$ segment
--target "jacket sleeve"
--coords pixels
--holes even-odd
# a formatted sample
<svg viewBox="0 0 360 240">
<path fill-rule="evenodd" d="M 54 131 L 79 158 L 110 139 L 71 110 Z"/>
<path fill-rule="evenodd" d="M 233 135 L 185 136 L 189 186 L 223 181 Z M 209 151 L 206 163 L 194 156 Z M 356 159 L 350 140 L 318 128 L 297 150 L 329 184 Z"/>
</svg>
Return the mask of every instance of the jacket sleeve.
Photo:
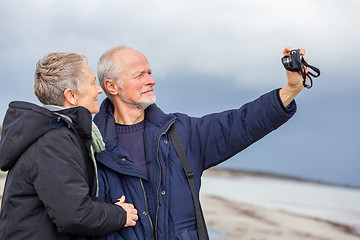
<svg viewBox="0 0 360 240">
<path fill-rule="evenodd" d="M 57 227 L 59 232 L 77 235 L 95 236 L 108 234 L 116 231 L 120 229 L 125 225 L 126 219 L 126 211 L 116 205 L 93 201 L 89 195 L 89 187 L 86 180 L 82 152 L 79 147 L 78 142 L 74 140 L 72 135 L 64 133 L 50 133 L 50 136 L 46 135 L 39 139 L 39 154 L 35 162 L 34 171 L 34 186 L 40 199 L 43 203 L 51 220 Z M 52 130 L 52 132 L 57 132 L 57 130 Z"/>
<path fill-rule="evenodd" d="M 108 193 L 109 189 L 107 179 L 105 171 L 101 165 L 102 164 L 98 165 L 98 170 L 99 190 L 99 194 L 96 200 L 97 201 L 102 202 L 111 203 L 111 198 L 109 192 Z M 105 236 L 97 237 L 96 240 L 123 240 L 123 239 L 118 232 L 114 232 Z"/>
<path fill-rule="evenodd" d="M 207 115 L 201 118 L 190 118 L 189 122 L 190 128 L 188 138 L 189 147 L 193 153 L 195 153 L 197 159 L 202 159 L 197 167 L 202 171 L 210 167 L 218 164 L 243 150 L 272 131 L 278 128 L 292 117 L 296 111 L 296 104 L 294 100 L 286 109 L 282 104 L 277 89 L 263 95 L 257 99 L 244 105 L 240 108 L 219 113 Z"/>
</svg>

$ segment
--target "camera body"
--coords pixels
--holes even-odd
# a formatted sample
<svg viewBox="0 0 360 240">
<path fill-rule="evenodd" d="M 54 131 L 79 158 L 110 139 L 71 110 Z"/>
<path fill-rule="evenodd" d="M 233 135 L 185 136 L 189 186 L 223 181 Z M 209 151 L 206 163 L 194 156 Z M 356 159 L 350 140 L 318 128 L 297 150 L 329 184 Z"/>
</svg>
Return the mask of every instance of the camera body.
<svg viewBox="0 0 360 240">
<path fill-rule="evenodd" d="M 290 50 L 290 55 L 288 56 L 283 56 L 281 60 L 284 67 L 289 71 L 295 72 L 299 72 L 302 75 L 303 79 L 303 86 L 309 89 L 310 88 L 312 87 L 313 83 L 311 76 L 316 78 L 320 76 L 320 70 L 317 68 L 307 63 L 304 58 L 300 54 L 300 49 Z M 308 78 L 310 83 L 309 85 L 306 83 Z M 315 72 L 310 72 L 310 69 L 314 71 Z"/>
<path fill-rule="evenodd" d="M 291 50 L 289 56 L 285 56 L 281 59 L 283 64 L 285 68 L 286 69 L 290 71 L 297 72 L 301 71 L 303 58 L 304 57 L 300 56 L 300 49 L 294 49 L 296 50 Z"/>
</svg>

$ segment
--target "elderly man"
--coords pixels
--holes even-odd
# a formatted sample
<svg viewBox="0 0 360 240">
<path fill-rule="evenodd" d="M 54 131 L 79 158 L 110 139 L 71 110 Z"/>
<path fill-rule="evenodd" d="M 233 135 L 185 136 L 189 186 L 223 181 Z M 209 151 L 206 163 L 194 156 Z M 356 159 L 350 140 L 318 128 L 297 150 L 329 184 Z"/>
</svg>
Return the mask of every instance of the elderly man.
<svg viewBox="0 0 360 240">
<path fill-rule="evenodd" d="M 98 64 L 98 76 L 100 84 L 108 97 L 103 102 L 94 120 L 98 126 L 106 144 L 106 151 L 98 153 L 100 190 L 98 201 L 112 202 L 120 195 L 125 195 L 128 201 L 138 209 L 139 219 L 136 226 L 124 229 L 103 238 L 108 239 L 198 239 L 197 227 L 193 199 L 182 165 L 168 131 L 174 126 L 178 133 L 191 169 L 194 175 L 197 194 L 200 188 L 200 179 L 203 171 L 224 161 L 246 148 L 280 126 L 293 116 L 296 110 L 295 97 L 303 88 L 303 79 L 299 73 L 286 71 L 288 83 L 281 89 L 277 89 L 263 95 L 255 101 L 246 104 L 240 108 L 197 118 L 191 117 L 181 113 L 169 114 L 164 113 L 155 103 L 154 87 L 155 83 L 147 58 L 134 48 L 123 45 L 109 49 L 101 57 Z M 284 49 L 284 55 L 289 55 L 291 48 Z M 301 56 L 306 52 L 302 48 Z"/>
</svg>

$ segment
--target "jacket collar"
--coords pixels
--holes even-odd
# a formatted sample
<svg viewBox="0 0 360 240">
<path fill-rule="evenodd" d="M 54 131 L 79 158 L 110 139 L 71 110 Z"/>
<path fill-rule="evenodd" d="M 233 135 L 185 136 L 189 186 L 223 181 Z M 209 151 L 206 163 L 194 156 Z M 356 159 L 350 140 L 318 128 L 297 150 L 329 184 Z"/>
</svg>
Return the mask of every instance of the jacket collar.
<svg viewBox="0 0 360 240">
<path fill-rule="evenodd" d="M 111 101 L 107 97 L 101 104 L 99 113 L 95 115 L 94 120 L 103 136 L 105 142 L 108 144 L 108 141 L 112 141 L 116 134 L 114 131 L 115 127 L 115 122 L 113 112 L 114 114 L 114 107 Z M 156 126 L 158 128 L 163 131 L 165 131 L 171 123 L 175 120 L 175 116 L 171 114 L 166 114 L 155 104 L 151 104 L 145 111 L 145 120 Z"/>
<path fill-rule="evenodd" d="M 10 102 L 4 121 L 2 137 L 0 144 L 0 167 L 4 170 L 10 170 L 21 154 L 35 141 L 49 131 L 53 130 L 55 128 L 71 126 L 78 134 L 85 145 L 88 146 L 91 141 L 91 115 L 89 111 L 82 107 L 68 108 L 54 112 L 31 103 L 19 101 Z M 67 118 L 63 118 L 62 116 L 67 116 Z M 69 117 L 72 121 L 68 121 Z"/>
<path fill-rule="evenodd" d="M 153 124 L 162 130 L 166 130 L 171 123 L 172 122 L 175 120 L 175 116 L 171 114 L 166 114 L 155 104 L 151 104 L 145 111 L 145 120 Z"/>
<path fill-rule="evenodd" d="M 112 169 L 123 174 L 141 177 L 141 173 L 135 168 L 132 165 L 129 161 L 121 161 L 122 158 L 130 159 L 125 150 L 120 145 L 117 137 L 115 121 L 113 113 L 114 111 L 114 107 L 111 101 L 107 97 L 101 104 L 99 113 L 95 115 L 94 120 L 98 127 L 103 137 L 107 151 L 101 153 L 97 155 L 97 160 Z M 166 114 L 155 104 L 151 104 L 145 111 L 145 130 L 144 137 L 146 138 L 145 143 L 147 138 L 153 141 L 146 141 L 151 144 L 156 144 L 153 140 L 155 135 L 155 137 L 166 131 L 171 124 L 175 120 L 175 116 L 171 114 Z M 148 151 L 153 147 L 145 146 L 146 155 L 153 155 Z"/>
</svg>

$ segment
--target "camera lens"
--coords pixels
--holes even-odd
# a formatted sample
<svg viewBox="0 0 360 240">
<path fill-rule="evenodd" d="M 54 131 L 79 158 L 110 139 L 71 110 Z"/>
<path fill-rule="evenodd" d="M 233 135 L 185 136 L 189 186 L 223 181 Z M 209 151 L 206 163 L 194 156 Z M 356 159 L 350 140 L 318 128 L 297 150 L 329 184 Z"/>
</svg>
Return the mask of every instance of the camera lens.
<svg viewBox="0 0 360 240">
<path fill-rule="evenodd" d="M 291 69 L 292 67 L 292 58 L 289 56 L 285 57 L 283 57 L 282 60 L 282 62 L 285 68 L 287 69 Z"/>
</svg>

